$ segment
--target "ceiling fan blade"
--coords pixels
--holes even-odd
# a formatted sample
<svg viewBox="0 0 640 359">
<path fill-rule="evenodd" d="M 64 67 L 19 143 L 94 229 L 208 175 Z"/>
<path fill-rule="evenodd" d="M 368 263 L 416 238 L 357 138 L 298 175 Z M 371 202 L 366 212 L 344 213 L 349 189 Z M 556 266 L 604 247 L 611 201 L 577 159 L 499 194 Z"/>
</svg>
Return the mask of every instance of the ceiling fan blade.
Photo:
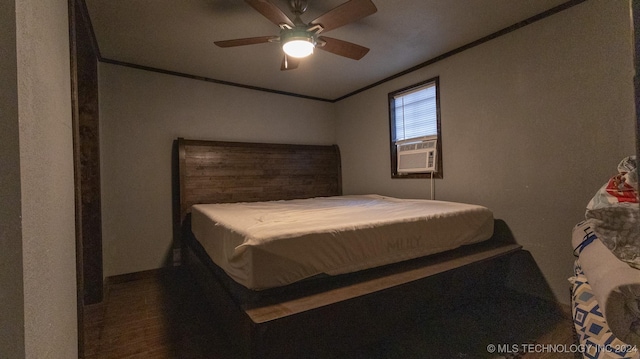
<svg viewBox="0 0 640 359">
<path fill-rule="evenodd" d="M 278 39 L 278 36 L 264 36 L 260 37 L 256 37 L 239 39 L 219 41 L 213 43 L 218 46 L 223 48 L 230 47 L 250 45 L 270 42 L 270 41 Z"/>
<path fill-rule="evenodd" d="M 316 48 L 338 55 L 350 58 L 355 60 L 359 60 L 366 55 L 369 51 L 369 49 L 365 47 L 349 42 L 329 37 L 322 36 L 318 38 L 318 39 L 325 43 L 324 46 L 319 46 Z"/>
<path fill-rule="evenodd" d="M 310 22 L 310 25 L 321 25 L 325 32 L 358 20 L 377 12 L 377 9 L 371 0 L 350 0 L 320 16 L 314 20 Z"/>
<path fill-rule="evenodd" d="M 245 0 L 246 2 L 265 17 L 275 24 L 279 26 L 281 24 L 286 24 L 294 28 L 293 22 L 287 17 L 285 13 L 280 10 L 277 6 L 266 0 Z"/>
<path fill-rule="evenodd" d="M 288 70 L 292 70 L 297 68 L 299 64 L 299 59 L 289 56 L 285 54 L 282 61 L 281 68 L 282 71 Z"/>
</svg>

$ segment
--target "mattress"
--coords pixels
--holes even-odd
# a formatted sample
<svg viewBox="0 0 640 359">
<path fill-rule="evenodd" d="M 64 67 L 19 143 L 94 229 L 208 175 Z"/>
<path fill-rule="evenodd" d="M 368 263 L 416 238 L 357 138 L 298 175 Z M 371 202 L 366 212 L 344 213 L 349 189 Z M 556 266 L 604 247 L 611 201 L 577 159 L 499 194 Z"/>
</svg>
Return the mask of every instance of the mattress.
<svg viewBox="0 0 640 359">
<path fill-rule="evenodd" d="M 192 206 L 192 232 L 215 264 L 222 268 L 233 280 L 252 290 L 259 290 L 282 286 L 319 275 L 335 275 L 353 272 L 441 252 L 489 239 L 493 232 L 493 213 L 483 206 L 441 201 L 400 199 L 376 195 L 355 195 L 294 200 L 246 203 L 200 204 Z"/>
</svg>

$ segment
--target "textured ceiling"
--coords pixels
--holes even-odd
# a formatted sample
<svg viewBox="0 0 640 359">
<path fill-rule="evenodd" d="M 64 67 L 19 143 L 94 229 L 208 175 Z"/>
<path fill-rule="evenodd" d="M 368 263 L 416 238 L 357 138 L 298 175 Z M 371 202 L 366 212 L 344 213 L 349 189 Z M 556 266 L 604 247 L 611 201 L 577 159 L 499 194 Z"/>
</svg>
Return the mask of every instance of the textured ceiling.
<svg viewBox="0 0 640 359">
<path fill-rule="evenodd" d="M 363 59 L 356 61 L 319 50 L 301 62 L 298 69 L 280 72 L 282 51 L 278 44 L 270 43 L 230 48 L 220 48 L 214 45 L 214 41 L 279 34 L 279 28 L 241 0 L 85 0 L 102 59 L 250 86 L 330 100 L 339 98 L 532 17 L 565 3 L 563 0 L 372 0 L 378 9 L 375 14 L 326 33 L 331 37 L 355 43 L 371 49 Z M 341 4 L 345 0 L 311 0 L 307 11 L 302 18 L 306 22 Z M 291 17 L 287 0 L 272 0 L 280 8 Z"/>
</svg>

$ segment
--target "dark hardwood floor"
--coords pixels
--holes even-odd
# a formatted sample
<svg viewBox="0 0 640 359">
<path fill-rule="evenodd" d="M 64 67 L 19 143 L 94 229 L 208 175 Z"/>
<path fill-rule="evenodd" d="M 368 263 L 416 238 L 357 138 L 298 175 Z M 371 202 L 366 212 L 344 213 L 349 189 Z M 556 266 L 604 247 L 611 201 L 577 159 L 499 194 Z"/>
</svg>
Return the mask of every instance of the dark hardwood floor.
<svg viewBox="0 0 640 359">
<path fill-rule="evenodd" d="M 131 358 L 230 359 L 236 358 L 231 345 L 226 342 L 225 336 L 216 325 L 216 320 L 202 292 L 187 273 L 179 269 L 171 269 L 124 277 L 109 281 L 103 303 L 90 306 L 85 308 L 85 359 Z M 514 358 L 535 359 L 574 358 L 574 353 L 550 353 L 548 347 L 540 346 L 533 352 L 524 353 L 511 350 L 501 353 L 491 353 L 486 349 L 491 344 L 511 347 L 522 344 L 545 344 L 569 347 L 572 343 L 572 323 L 566 312 L 539 300 L 526 296 L 511 293 L 497 298 L 484 298 L 439 318 L 426 319 L 402 332 L 366 347 L 354 348 L 348 353 L 337 353 L 333 359 L 420 358 Z"/>
</svg>

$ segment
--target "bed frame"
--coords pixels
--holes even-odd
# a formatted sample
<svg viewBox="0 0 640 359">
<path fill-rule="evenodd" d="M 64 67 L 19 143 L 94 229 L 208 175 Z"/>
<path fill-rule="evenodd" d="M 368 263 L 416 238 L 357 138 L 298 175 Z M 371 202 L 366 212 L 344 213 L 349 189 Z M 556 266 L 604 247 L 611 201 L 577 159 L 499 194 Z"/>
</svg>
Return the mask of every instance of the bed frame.
<svg viewBox="0 0 640 359">
<path fill-rule="evenodd" d="M 259 292 L 249 290 L 236 283 L 214 264 L 193 236 L 190 227 L 190 209 L 193 204 L 290 199 L 342 195 L 340 157 L 338 146 L 268 144 L 191 140 L 179 138 L 174 145 L 175 178 L 174 225 L 177 240 L 182 250 L 182 261 L 205 291 L 220 322 L 221 331 L 228 334 L 237 357 L 252 358 L 284 358 L 333 357 L 354 347 L 366 345 L 408 328 L 411 324 L 447 311 L 474 298 L 501 290 L 511 258 L 523 250 L 513 240 L 503 221 L 496 221 L 494 237 L 487 241 L 439 254 L 354 273 L 305 281 Z"/>
</svg>

